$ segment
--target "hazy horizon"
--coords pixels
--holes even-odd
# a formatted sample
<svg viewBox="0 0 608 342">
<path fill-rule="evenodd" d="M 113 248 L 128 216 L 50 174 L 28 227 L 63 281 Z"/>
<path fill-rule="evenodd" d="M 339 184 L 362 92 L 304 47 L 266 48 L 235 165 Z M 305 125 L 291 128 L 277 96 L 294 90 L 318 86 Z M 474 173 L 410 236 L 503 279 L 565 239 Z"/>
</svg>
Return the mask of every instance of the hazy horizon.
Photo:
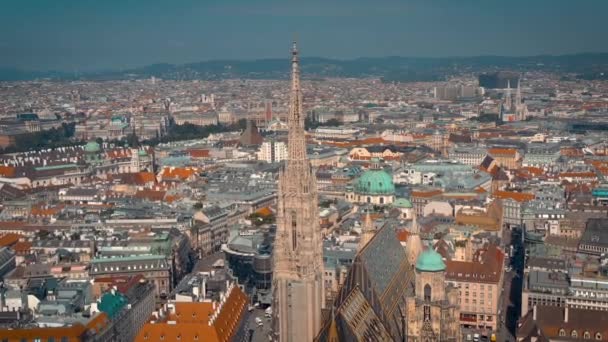
<svg viewBox="0 0 608 342">
<path fill-rule="evenodd" d="M 259 0 L 254 2 L 241 0 L 209 1 L 182 0 L 171 3 L 157 0 L 56 1 L 31 0 L 6 0 L 0 15 L 0 66 L 30 70 L 82 71 L 126 69 L 160 63 L 181 64 L 217 60 L 251 60 L 288 57 L 291 41 L 297 36 L 303 57 L 316 57 L 347 60 L 370 57 L 450 57 L 559 55 L 608 52 L 602 45 L 608 33 L 608 25 L 601 25 L 604 13 L 608 10 L 608 1 L 594 0 L 567 1 L 561 0 L 510 1 L 442 0 L 429 1 L 415 0 L 349 0 L 321 1 Z"/>
</svg>

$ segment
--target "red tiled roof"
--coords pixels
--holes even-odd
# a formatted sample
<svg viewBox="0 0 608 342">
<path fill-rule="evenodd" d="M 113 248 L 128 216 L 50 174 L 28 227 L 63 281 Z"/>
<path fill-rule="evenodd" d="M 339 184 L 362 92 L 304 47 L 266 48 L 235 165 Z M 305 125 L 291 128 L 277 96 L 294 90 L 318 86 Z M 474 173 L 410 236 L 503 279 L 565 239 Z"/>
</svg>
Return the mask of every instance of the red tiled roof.
<svg viewBox="0 0 608 342">
<path fill-rule="evenodd" d="M 544 172 L 544 170 L 540 168 L 536 167 L 525 167 L 521 170 L 527 171 L 531 174 L 535 176 L 539 176 L 543 174 Z"/>
<path fill-rule="evenodd" d="M 30 242 L 26 241 L 19 241 L 12 246 L 12 249 L 18 254 L 25 254 L 29 253 L 30 250 L 32 245 Z"/>
<path fill-rule="evenodd" d="M 171 178 L 175 179 L 186 180 L 191 177 L 197 174 L 197 170 L 193 168 L 183 168 L 175 167 L 177 168 L 170 167 L 172 168 L 164 168 L 161 172 L 161 177 L 164 178 Z"/>
<path fill-rule="evenodd" d="M 174 303 L 175 309 L 175 313 L 171 313 L 166 317 L 166 321 L 155 323 L 148 323 L 143 326 L 135 340 L 136 342 L 143 341 L 155 342 L 158 341 L 193 341 L 197 340 L 201 341 L 212 342 L 218 341 L 227 342 L 233 338 L 248 302 L 247 296 L 236 286 L 227 298 L 221 309 L 217 315 L 215 320 L 210 325 L 210 318 L 214 311 L 213 303 L 207 302 L 178 302 Z M 172 322 L 170 325 L 168 321 Z"/>
<path fill-rule="evenodd" d="M 6 166 L 0 165 L 0 176 L 10 178 L 15 176 L 15 167 Z"/>
<path fill-rule="evenodd" d="M 518 202 L 525 202 L 533 200 L 535 197 L 535 195 L 530 193 L 517 192 L 511 191 L 495 191 L 493 194 L 495 198 L 502 199 L 510 199 L 514 200 Z"/>
<path fill-rule="evenodd" d="M 397 231 L 397 237 L 400 242 L 406 242 L 409 236 L 410 236 L 410 232 L 406 230 L 402 229 L 398 230 Z"/>
<path fill-rule="evenodd" d="M 263 207 L 263 208 L 257 210 L 256 213 L 260 215 L 260 216 L 264 216 L 266 217 L 274 215 L 271 209 L 267 207 Z"/>
<path fill-rule="evenodd" d="M 597 178 L 597 175 L 593 172 L 561 172 L 558 177 L 561 178 Z"/>
<path fill-rule="evenodd" d="M 486 250 L 478 251 L 478 261 L 462 261 L 446 260 L 446 280 L 450 280 L 468 282 L 495 283 L 499 282 L 501 276 L 504 263 L 504 253 L 493 245 Z"/>
<path fill-rule="evenodd" d="M 490 148 L 487 152 L 493 156 L 509 156 L 513 157 L 516 155 L 517 151 L 516 149 L 508 148 Z"/>
<path fill-rule="evenodd" d="M 186 152 L 193 158 L 209 158 L 210 156 L 210 151 L 207 149 L 190 149 Z"/>
<path fill-rule="evenodd" d="M 413 190 L 411 193 L 411 197 L 415 197 L 428 198 L 443 194 L 443 191 L 439 189 L 435 189 L 433 190 Z"/>
<path fill-rule="evenodd" d="M 21 237 L 21 235 L 12 233 L 10 233 L 0 236 L 0 247 L 11 246 L 17 243 Z"/>
<path fill-rule="evenodd" d="M 140 190 L 136 192 L 135 197 L 141 199 L 146 199 L 152 201 L 162 201 L 164 198 L 166 193 L 165 191 L 145 190 Z"/>
<path fill-rule="evenodd" d="M 32 207 L 31 211 L 31 215 L 36 216 L 52 216 L 57 214 L 61 212 L 61 210 L 65 207 L 62 205 L 58 205 L 54 207 L 46 207 L 40 206 Z"/>
</svg>

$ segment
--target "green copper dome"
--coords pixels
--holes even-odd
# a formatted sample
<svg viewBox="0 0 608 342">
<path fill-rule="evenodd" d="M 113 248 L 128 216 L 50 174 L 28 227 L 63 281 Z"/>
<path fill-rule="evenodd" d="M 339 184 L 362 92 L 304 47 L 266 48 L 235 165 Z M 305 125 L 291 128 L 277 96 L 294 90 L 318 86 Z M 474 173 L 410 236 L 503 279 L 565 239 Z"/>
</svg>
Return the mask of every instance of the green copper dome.
<svg viewBox="0 0 608 342">
<path fill-rule="evenodd" d="M 392 178 L 388 173 L 383 170 L 368 170 L 362 174 L 355 184 L 355 192 L 363 194 L 374 195 L 391 195 L 395 193 L 395 189 Z"/>
<path fill-rule="evenodd" d="M 144 157 L 142 156 L 147 156 L 147 152 L 143 149 L 142 149 L 138 151 L 138 155 Z"/>
<path fill-rule="evenodd" d="M 408 200 L 404 198 L 397 198 L 393 204 L 394 207 L 399 208 L 413 208 L 413 207 L 412 203 Z"/>
<path fill-rule="evenodd" d="M 420 254 L 417 260 L 416 265 L 416 270 L 423 272 L 432 272 L 445 271 L 446 267 L 441 255 L 432 249 L 429 249 Z"/>
<path fill-rule="evenodd" d="M 84 151 L 88 153 L 96 153 L 100 151 L 101 149 L 100 145 L 96 142 L 95 141 L 91 141 L 87 143 L 84 148 Z"/>
</svg>

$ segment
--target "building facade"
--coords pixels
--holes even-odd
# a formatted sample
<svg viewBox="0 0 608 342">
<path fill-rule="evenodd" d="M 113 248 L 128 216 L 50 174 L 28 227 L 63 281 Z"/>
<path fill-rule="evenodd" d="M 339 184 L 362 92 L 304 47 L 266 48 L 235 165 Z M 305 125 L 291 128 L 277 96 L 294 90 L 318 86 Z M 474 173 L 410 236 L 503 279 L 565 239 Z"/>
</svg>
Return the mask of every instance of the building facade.
<svg viewBox="0 0 608 342">
<path fill-rule="evenodd" d="M 287 147 L 284 142 L 271 140 L 263 142 L 257 154 L 258 160 L 264 161 L 270 163 L 274 163 L 282 161 L 287 159 Z"/>
<path fill-rule="evenodd" d="M 419 254 L 416 264 L 415 296 L 407 299 L 407 341 L 461 341 L 461 334 L 458 322 L 459 312 L 457 288 L 445 285 L 445 276 L 446 266 L 440 254 L 431 249 Z"/>
<path fill-rule="evenodd" d="M 485 250 L 478 251 L 471 261 L 447 261 L 447 268 L 446 281 L 458 289 L 458 303 L 460 307 L 460 315 L 459 319 L 461 326 L 471 328 L 488 330 L 492 332 L 497 330 L 499 323 L 500 299 L 503 282 L 504 253 L 495 246 L 491 246 Z"/>
</svg>

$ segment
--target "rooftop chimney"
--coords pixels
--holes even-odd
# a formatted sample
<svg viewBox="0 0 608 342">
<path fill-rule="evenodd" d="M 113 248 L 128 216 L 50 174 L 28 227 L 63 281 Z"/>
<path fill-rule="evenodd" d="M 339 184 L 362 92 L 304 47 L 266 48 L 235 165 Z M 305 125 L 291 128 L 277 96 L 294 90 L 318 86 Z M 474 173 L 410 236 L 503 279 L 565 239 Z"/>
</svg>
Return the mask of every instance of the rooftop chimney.
<svg viewBox="0 0 608 342">
<path fill-rule="evenodd" d="M 565 309 L 564 320 L 565 323 L 568 323 L 569 309 L 566 305 Z"/>
<path fill-rule="evenodd" d="M 533 320 L 536 321 L 537 319 L 537 305 L 534 305 L 533 308 Z"/>
</svg>

